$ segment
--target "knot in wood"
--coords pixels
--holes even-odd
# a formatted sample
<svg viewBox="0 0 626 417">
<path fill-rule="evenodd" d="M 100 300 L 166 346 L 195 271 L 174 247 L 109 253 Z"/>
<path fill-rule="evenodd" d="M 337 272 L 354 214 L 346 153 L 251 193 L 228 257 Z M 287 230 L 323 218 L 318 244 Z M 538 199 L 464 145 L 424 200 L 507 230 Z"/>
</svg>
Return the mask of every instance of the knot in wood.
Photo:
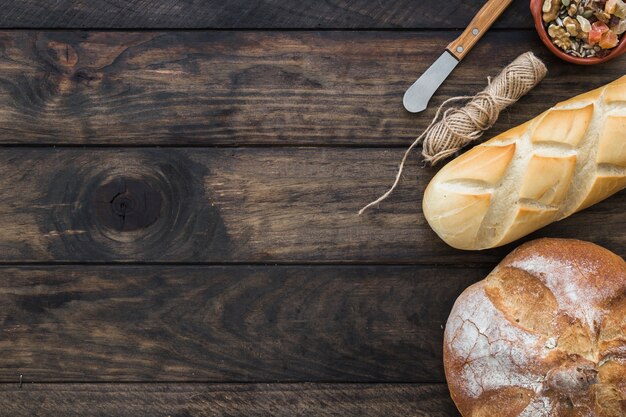
<svg viewBox="0 0 626 417">
<path fill-rule="evenodd" d="M 118 215 L 123 217 L 128 215 L 132 213 L 134 209 L 135 204 L 134 200 L 126 195 L 121 195 L 121 194 L 113 198 L 111 202 L 114 213 Z"/>
<path fill-rule="evenodd" d="M 145 228 L 153 224 L 159 217 L 161 211 L 162 201 L 161 195 L 147 183 L 140 180 L 123 178 L 102 185 L 96 192 L 96 215 L 99 222 L 107 228 L 119 231 L 133 231 Z"/>
<path fill-rule="evenodd" d="M 70 45 L 62 42 L 54 41 L 47 42 L 45 52 L 50 62 L 62 72 L 70 72 L 78 63 L 79 59 L 76 50 Z"/>
</svg>

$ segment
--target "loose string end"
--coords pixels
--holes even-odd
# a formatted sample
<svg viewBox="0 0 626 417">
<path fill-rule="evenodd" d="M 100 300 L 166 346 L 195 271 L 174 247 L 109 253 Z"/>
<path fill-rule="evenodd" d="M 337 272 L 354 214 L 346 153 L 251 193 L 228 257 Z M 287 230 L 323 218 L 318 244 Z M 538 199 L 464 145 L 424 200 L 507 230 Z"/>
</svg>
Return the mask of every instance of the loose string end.
<svg viewBox="0 0 626 417">
<path fill-rule="evenodd" d="M 370 203 L 361 209 L 358 213 L 359 216 L 363 214 L 366 210 L 375 205 L 383 201 L 391 195 L 399 183 L 407 160 L 410 153 L 420 142 L 423 138 L 426 133 L 426 131 L 417 138 L 405 152 L 401 162 L 394 182 L 390 189 L 380 197 L 376 200 Z"/>
<path fill-rule="evenodd" d="M 407 151 L 399 167 L 399 169 L 394 182 L 390 189 L 386 192 L 380 197 L 376 200 L 368 204 L 359 211 L 358 214 L 359 216 L 363 214 L 366 210 L 375 205 L 383 201 L 390 196 L 397 186 L 400 180 L 406 160 L 408 155 L 416 144 L 417 140 Z"/>
<path fill-rule="evenodd" d="M 454 97 L 446 100 L 441 104 L 436 113 L 435 116 L 430 124 L 423 132 L 411 145 L 406 151 L 400 164 L 394 183 L 389 190 L 376 200 L 363 207 L 358 213 L 359 216 L 374 205 L 378 204 L 388 198 L 393 192 L 399 183 L 406 162 L 411 151 L 419 144 L 434 125 L 436 124 L 440 117 L 442 109 L 451 103 L 463 100 L 467 100 L 473 98 L 470 96 L 464 96 L 460 97 Z"/>
</svg>

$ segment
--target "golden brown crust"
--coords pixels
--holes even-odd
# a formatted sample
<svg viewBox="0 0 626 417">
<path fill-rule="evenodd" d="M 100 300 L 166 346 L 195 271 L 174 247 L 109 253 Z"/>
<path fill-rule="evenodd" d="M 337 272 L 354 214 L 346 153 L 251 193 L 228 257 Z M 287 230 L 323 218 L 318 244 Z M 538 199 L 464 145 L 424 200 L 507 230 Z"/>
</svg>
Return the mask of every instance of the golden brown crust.
<svg viewBox="0 0 626 417">
<path fill-rule="evenodd" d="M 571 110 L 555 110 L 547 112 L 534 129 L 531 139 L 533 143 L 551 142 L 562 143 L 574 147 L 578 146 L 586 134 L 594 112 L 594 103 L 587 106 Z"/>
<path fill-rule="evenodd" d="M 605 92 L 604 97 L 604 104 L 613 104 L 621 102 L 626 102 L 626 78 L 623 77 L 612 83 L 613 87 L 609 91 Z"/>
<path fill-rule="evenodd" d="M 465 158 L 456 160 L 452 162 L 453 169 L 449 171 L 446 177 L 447 181 L 459 180 L 476 181 L 480 181 L 490 185 L 495 185 L 504 175 L 508 167 L 515 152 L 515 144 L 505 145 L 507 146 L 495 147 L 488 147 L 478 146 L 474 148 L 467 153 Z"/>
<path fill-rule="evenodd" d="M 429 184 L 424 195 L 423 210 L 427 220 L 435 232 L 451 246 L 461 249 L 479 250 L 507 244 L 552 222 L 566 217 L 608 197 L 626 187 L 626 75 L 611 84 L 561 103 L 534 119 L 472 149 L 443 167 Z M 472 205 L 471 211 L 465 208 L 472 195 L 480 198 L 481 206 Z M 451 193 L 465 198 L 450 198 Z"/>
<path fill-rule="evenodd" d="M 464 417 L 494 416 L 521 417 L 554 417 L 576 415 L 591 417 L 625 416 L 626 410 L 626 263 L 618 256 L 594 244 L 575 240 L 541 239 L 523 245 L 506 257 L 487 278 L 471 286 L 457 300 L 446 325 L 444 345 L 444 361 L 446 376 L 452 397 Z"/>
<path fill-rule="evenodd" d="M 461 247 L 463 242 L 474 240 L 478 232 L 480 224 L 480 220 L 486 213 L 486 211 L 490 204 L 491 194 L 464 194 L 456 192 L 452 190 L 445 190 L 440 193 L 440 198 L 434 200 L 428 209 L 438 212 L 438 215 L 431 218 L 432 224 L 443 230 L 454 230 L 454 235 L 444 238 L 456 246 Z M 478 220 L 474 222 L 467 222 L 463 220 L 468 217 Z"/>
<path fill-rule="evenodd" d="M 554 208 L 547 208 L 527 207 L 520 205 L 515 212 L 513 219 L 513 223 L 516 227 L 510 227 L 502 238 L 498 246 L 514 241 L 526 235 L 531 233 L 539 228 L 547 225 L 556 220 L 557 214 L 557 210 Z"/>
<path fill-rule="evenodd" d="M 573 176 L 576 164 L 576 156 L 572 155 L 568 157 L 547 157 L 539 155 L 534 155 L 529 162 L 522 184 L 520 195 L 520 199 L 529 199 L 537 201 L 547 205 L 556 205 L 561 203 L 566 195 Z"/>
<path fill-rule="evenodd" d="M 626 167 L 626 114 L 619 116 L 609 116 L 606 120 L 600 138 L 598 148 L 598 154 L 595 161 L 600 164 L 610 164 L 622 167 Z"/>
<path fill-rule="evenodd" d="M 612 195 L 620 191 L 626 187 L 626 176 L 614 174 L 608 174 L 598 174 L 593 183 L 590 191 L 584 200 L 576 210 L 576 211 L 580 211 L 593 205 L 605 199 L 607 195 Z"/>
</svg>

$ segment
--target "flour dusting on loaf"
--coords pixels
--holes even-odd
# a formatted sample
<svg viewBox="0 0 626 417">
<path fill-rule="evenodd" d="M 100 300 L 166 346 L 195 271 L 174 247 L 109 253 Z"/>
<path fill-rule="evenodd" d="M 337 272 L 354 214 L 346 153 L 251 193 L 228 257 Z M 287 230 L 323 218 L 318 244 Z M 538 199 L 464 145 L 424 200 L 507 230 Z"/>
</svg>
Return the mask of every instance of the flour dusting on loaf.
<svg viewBox="0 0 626 417">
<path fill-rule="evenodd" d="M 455 309 L 452 313 L 453 318 L 447 327 L 451 335 L 450 346 L 458 356 L 464 358 L 466 365 L 462 368 L 460 377 L 468 383 L 463 388 L 468 396 L 477 397 L 488 391 L 511 385 L 518 386 L 531 386 L 537 379 L 539 375 L 534 375 L 526 370 L 530 355 L 539 355 L 540 337 L 510 325 L 503 315 L 488 299 L 483 289 L 478 286 L 468 289 L 463 310 Z"/>
<path fill-rule="evenodd" d="M 606 198 L 626 187 L 626 75 L 603 87 L 561 103 L 532 120 L 471 149 L 442 168 L 429 184 L 424 194 L 423 209 L 426 219 L 436 233 L 454 248 L 474 250 L 490 248 L 507 244 L 555 221 L 565 218 Z"/>
<path fill-rule="evenodd" d="M 553 416 L 550 410 L 554 407 L 553 403 L 549 398 L 545 397 L 535 398 L 519 415 L 519 417 L 549 417 Z M 504 404 L 503 407 L 507 407 Z"/>
<path fill-rule="evenodd" d="M 574 259 L 566 260 L 549 258 L 540 253 L 522 261 L 513 262 L 510 266 L 527 271 L 533 275 L 543 277 L 542 280 L 555 296 L 561 309 L 582 321 L 595 332 L 602 312 L 598 310 L 598 306 L 612 294 L 612 289 L 608 287 L 600 288 L 591 286 L 585 281 L 585 277 L 599 274 L 601 270 L 601 264 L 597 262 L 580 262 Z"/>
<path fill-rule="evenodd" d="M 444 356 L 446 376 L 452 397 L 464 417 L 523 417 L 576 415 L 594 417 L 626 417 L 626 263 L 618 256 L 594 244 L 574 240 L 542 239 L 523 245 L 506 257 L 486 279 L 471 286 L 456 301 L 445 329 Z"/>
</svg>

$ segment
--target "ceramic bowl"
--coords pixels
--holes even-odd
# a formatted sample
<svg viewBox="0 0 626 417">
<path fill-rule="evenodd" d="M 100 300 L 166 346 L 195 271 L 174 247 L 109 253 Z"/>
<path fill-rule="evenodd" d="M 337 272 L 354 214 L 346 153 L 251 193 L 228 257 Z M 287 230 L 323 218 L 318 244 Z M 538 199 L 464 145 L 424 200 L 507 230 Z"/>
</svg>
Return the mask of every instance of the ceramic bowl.
<svg viewBox="0 0 626 417">
<path fill-rule="evenodd" d="M 544 0 L 530 0 L 530 6 L 536 29 L 542 41 L 553 54 L 568 62 L 581 65 L 591 65 L 603 63 L 619 57 L 626 52 L 626 34 L 622 34 L 618 46 L 612 49 L 608 55 L 602 58 L 593 57 L 583 58 L 575 57 L 566 53 L 555 45 L 551 40 L 544 25 L 542 8 Z"/>
</svg>

